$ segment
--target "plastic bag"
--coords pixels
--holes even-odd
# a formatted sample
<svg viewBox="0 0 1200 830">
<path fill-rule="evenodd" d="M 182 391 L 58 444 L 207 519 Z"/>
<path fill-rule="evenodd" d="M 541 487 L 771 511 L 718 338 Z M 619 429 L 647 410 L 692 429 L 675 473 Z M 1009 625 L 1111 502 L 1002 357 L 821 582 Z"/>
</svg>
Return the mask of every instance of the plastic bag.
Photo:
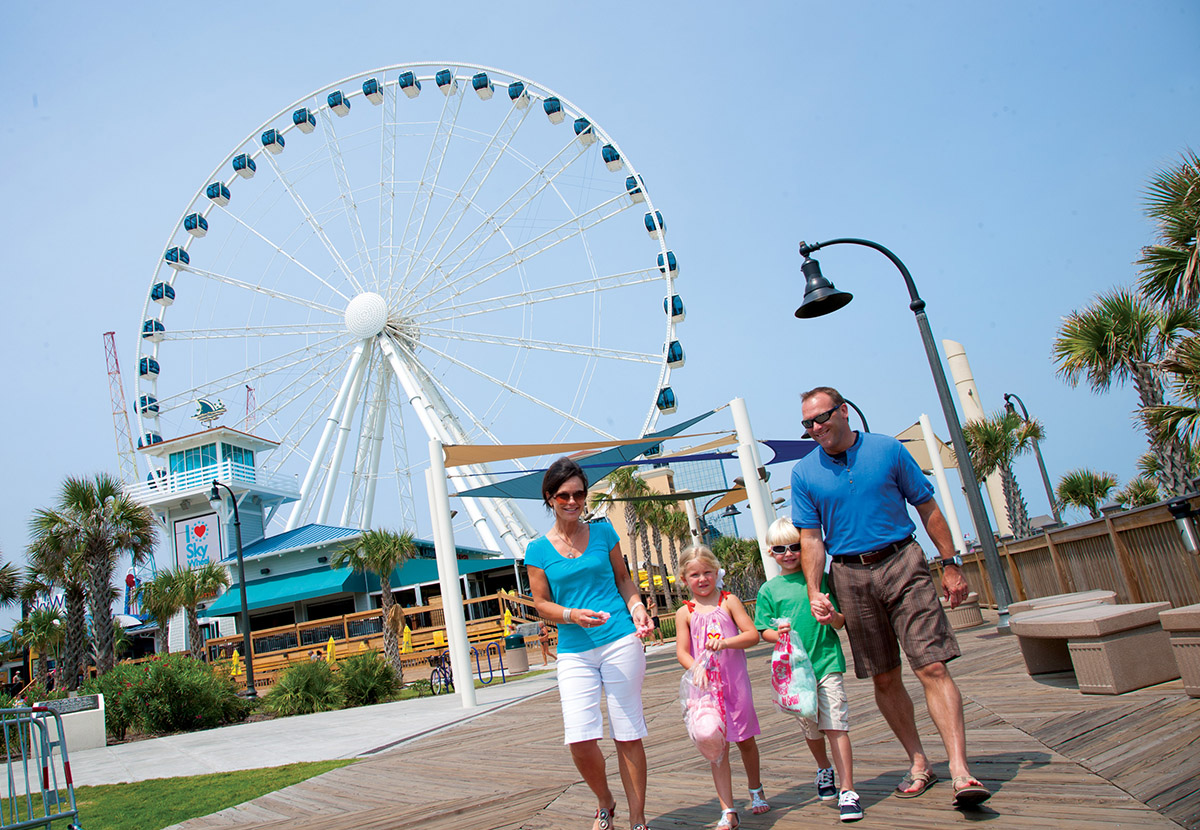
<svg viewBox="0 0 1200 830">
<path fill-rule="evenodd" d="M 689 735 L 702 755 L 712 763 L 717 763 L 724 757 L 727 747 L 727 736 L 723 703 L 720 695 L 719 682 L 714 682 L 713 676 L 716 671 L 716 653 L 706 650 L 695 660 L 691 669 L 685 672 L 680 683 L 680 702 L 686 727 Z"/>
<path fill-rule="evenodd" d="M 802 643 L 791 639 L 791 631 L 779 633 L 778 640 L 772 655 L 772 687 L 774 691 L 774 702 L 783 711 L 812 720 L 817 719 L 817 682 L 811 662 Z M 790 625 L 790 620 L 782 618 L 774 621 L 777 628 L 782 622 Z"/>
</svg>

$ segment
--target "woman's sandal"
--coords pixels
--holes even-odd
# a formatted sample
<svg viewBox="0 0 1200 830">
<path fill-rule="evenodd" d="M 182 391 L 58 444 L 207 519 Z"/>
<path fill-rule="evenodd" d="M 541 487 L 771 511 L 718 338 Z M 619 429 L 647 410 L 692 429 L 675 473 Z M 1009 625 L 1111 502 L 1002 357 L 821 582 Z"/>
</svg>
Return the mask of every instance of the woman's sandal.
<svg viewBox="0 0 1200 830">
<path fill-rule="evenodd" d="M 969 775 L 954 777 L 952 783 L 954 794 L 953 803 L 955 807 L 974 807 L 982 803 L 991 797 L 992 793 L 975 778 Z"/>
<path fill-rule="evenodd" d="M 613 826 L 612 818 L 615 816 L 616 808 L 615 802 L 612 807 L 607 809 L 601 808 L 597 809 L 595 817 L 595 830 L 612 830 Z"/>
<path fill-rule="evenodd" d="M 721 820 L 716 825 L 717 830 L 738 830 L 740 823 L 736 810 L 731 808 L 722 810 Z"/>
<path fill-rule="evenodd" d="M 751 802 L 751 812 L 754 814 L 762 814 L 770 811 L 770 806 L 765 797 L 763 787 L 749 790 Z"/>
</svg>

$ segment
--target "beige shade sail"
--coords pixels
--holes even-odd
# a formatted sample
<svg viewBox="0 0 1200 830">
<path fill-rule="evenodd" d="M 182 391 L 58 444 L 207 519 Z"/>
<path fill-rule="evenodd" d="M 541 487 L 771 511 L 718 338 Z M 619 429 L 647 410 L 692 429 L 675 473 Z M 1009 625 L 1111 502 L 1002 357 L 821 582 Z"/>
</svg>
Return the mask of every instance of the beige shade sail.
<svg viewBox="0 0 1200 830">
<path fill-rule="evenodd" d="M 919 423 L 919 421 L 895 436 L 915 459 L 922 470 L 928 473 L 933 469 L 932 461 Z M 953 448 L 935 436 L 938 446 L 938 450 L 944 467 L 957 469 L 957 458 Z"/>
</svg>

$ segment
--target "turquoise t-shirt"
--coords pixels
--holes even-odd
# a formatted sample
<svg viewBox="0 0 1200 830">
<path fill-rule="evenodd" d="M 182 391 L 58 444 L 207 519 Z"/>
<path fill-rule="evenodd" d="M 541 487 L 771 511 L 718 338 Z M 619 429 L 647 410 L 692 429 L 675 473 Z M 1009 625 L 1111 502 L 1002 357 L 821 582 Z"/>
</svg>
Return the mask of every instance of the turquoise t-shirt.
<svg viewBox="0 0 1200 830">
<path fill-rule="evenodd" d="M 588 544 L 580 557 L 572 559 L 562 556 L 545 536 L 538 537 L 526 547 L 525 565 L 542 569 L 550 585 L 553 601 L 567 607 L 609 612 L 610 618 L 602 625 L 586 629 L 574 624 L 558 623 L 558 651 L 566 653 L 582 652 L 611 643 L 636 631 L 631 615 L 617 588 L 609 552 L 620 542 L 615 530 L 607 521 L 588 524 L 589 534 Z"/>
<path fill-rule="evenodd" d="M 775 628 L 774 619 L 783 617 L 790 618 L 793 637 L 804 645 L 818 679 L 835 672 L 846 672 L 846 663 L 837 632 L 832 626 L 818 623 L 812 615 L 806 580 L 802 572 L 791 574 L 781 574 L 766 582 L 758 591 L 754 624 L 757 630 Z M 829 593 L 827 576 L 822 575 L 821 592 Z M 831 600 L 836 608 L 836 600 L 831 594 Z"/>
</svg>

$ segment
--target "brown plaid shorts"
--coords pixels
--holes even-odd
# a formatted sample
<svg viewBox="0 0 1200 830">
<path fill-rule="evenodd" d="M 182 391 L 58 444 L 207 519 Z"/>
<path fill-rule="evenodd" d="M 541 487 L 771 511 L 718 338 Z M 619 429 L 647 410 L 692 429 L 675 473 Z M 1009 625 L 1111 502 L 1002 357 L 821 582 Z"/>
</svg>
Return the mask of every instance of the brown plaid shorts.
<svg viewBox="0 0 1200 830">
<path fill-rule="evenodd" d="M 881 562 L 870 565 L 839 562 L 839 557 L 833 557 L 831 576 L 839 607 L 845 617 L 857 678 L 866 678 L 885 673 L 900 666 L 900 646 L 914 669 L 933 663 L 949 661 L 961 654 L 951 626 L 943 610 L 921 546 L 915 541 Z"/>
</svg>

